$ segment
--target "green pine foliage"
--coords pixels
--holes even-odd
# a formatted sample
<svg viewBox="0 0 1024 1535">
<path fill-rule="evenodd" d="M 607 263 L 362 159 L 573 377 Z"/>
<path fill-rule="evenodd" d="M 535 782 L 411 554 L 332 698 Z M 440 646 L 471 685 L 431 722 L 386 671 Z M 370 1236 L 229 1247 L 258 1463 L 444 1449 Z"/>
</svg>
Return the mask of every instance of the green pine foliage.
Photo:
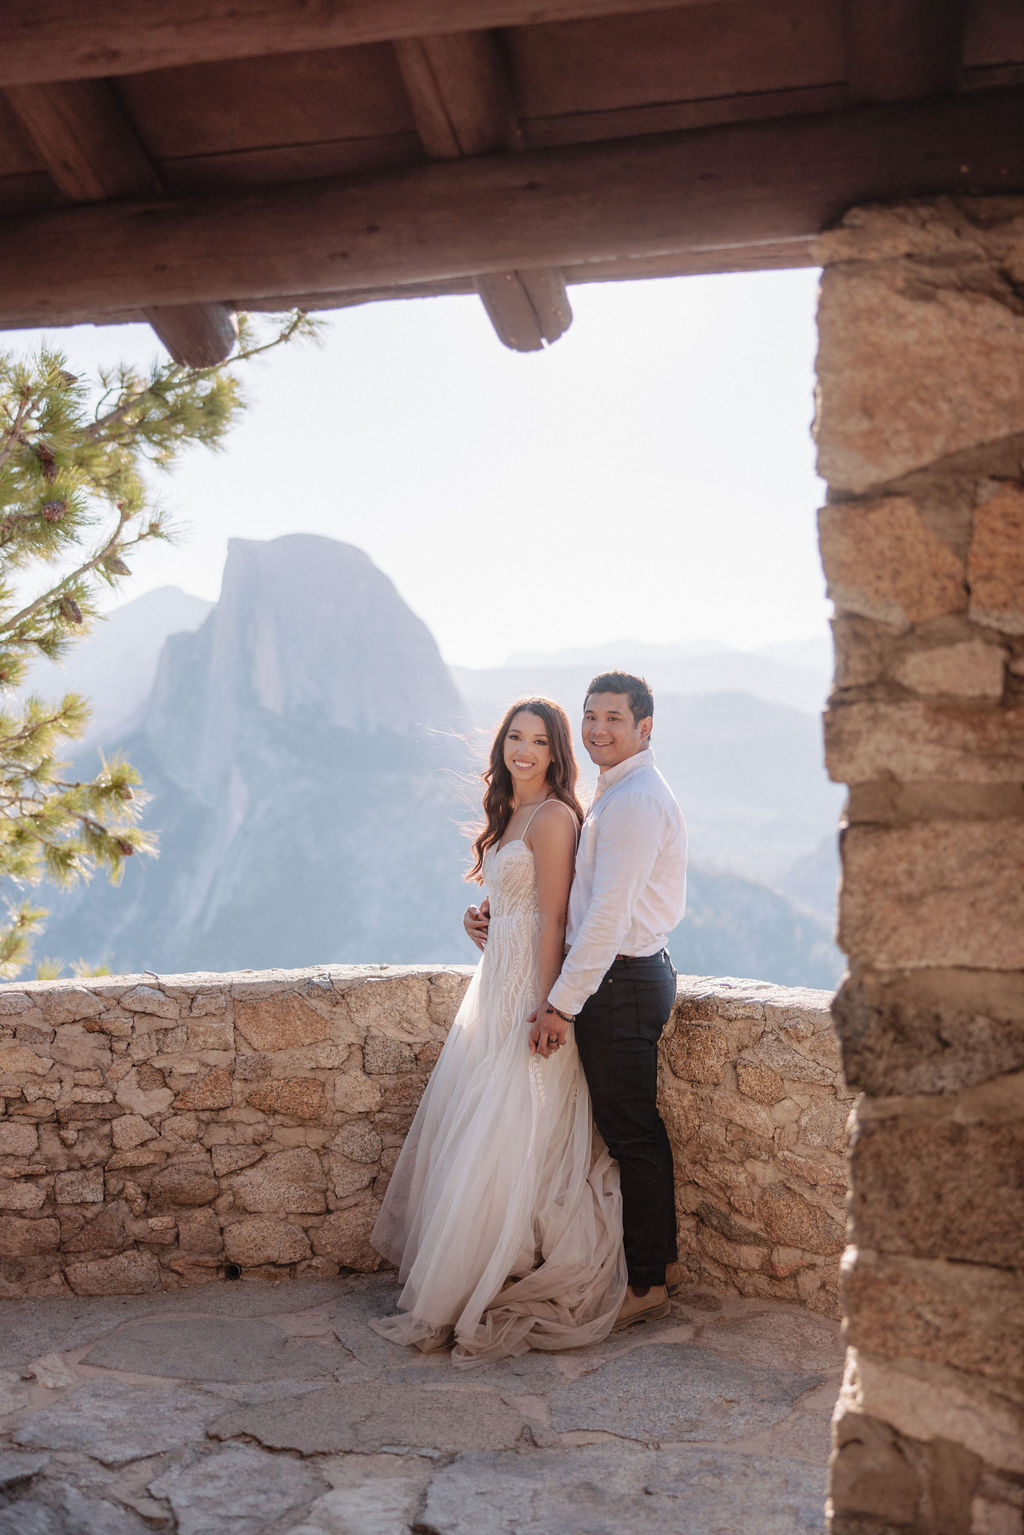
<svg viewBox="0 0 1024 1535">
<path fill-rule="evenodd" d="M 129 856 L 155 853 L 155 837 L 137 823 L 146 798 L 133 767 L 113 757 L 91 781 L 71 781 L 61 755 L 64 743 L 82 735 L 90 718 L 88 701 L 71 692 L 55 703 L 18 692 L 31 665 L 40 655 L 56 661 L 86 633 L 99 614 L 103 593 L 130 575 L 130 556 L 140 545 L 173 536 L 165 513 L 154 500 L 151 467 L 168 472 L 184 450 L 198 443 L 217 450 L 245 405 L 237 367 L 287 341 L 315 334 L 314 322 L 297 312 L 265 340 L 242 318 L 238 350 L 226 364 L 196 370 L 168 361 L 155 363 L 146 377 L 123 365 L 87 380 L 71 374 L 58 350 L 46 350 L 30 361 L 0 353 L 0 875 L 7 901 L 6 921 L 0 920 L 0 976 L 11 977 L 27 964 L 46 912 L 12 893 L 45 879 L 66 887 L 101 869 L 116 883 Z"/>
</svg>

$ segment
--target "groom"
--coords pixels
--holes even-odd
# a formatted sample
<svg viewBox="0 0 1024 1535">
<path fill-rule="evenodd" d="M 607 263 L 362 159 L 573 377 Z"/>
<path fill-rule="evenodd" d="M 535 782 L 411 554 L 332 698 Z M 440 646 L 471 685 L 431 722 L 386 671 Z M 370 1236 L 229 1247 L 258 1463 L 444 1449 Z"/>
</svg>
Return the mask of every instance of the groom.
<svg viewBox="0 0 1024 1535">
<path fill-rule="evenodd" d="M 582 727 L 583 745 L 601 773 L 582 829 L 568 910 L 566 959 L 544 1007 L 531 1016 L 530 1049 L 546 1057 L 559 1048 L 572 1024 L 598 1127 L 620 1170 L 625 1248 L 629 1285 L 615 1328 L 667 1313 L 666 1266 L 676 1261 L 676 1226 L 672 1151 L 656 1102 L 658 1041 L 674 1004 L 676 976 L 665 945 L 668 934 L 682 918 L 685 905 L 686 834 L 679 805 L 655 765 L 650 743 L 654 700 L 646 680 L 612 671 L 595 677 L 587 689 Z"/>
</svg>

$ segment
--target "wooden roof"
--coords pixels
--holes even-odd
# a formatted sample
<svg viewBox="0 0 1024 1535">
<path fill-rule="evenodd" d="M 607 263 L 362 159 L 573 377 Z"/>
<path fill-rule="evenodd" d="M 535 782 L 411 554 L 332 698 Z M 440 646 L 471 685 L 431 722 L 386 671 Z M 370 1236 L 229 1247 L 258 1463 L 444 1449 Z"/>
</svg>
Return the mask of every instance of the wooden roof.
<svg viewBox="0 0 1024 1535">
<path fill-rule="evenodd" d="M 941 193 L 1024 191 L 1024 9 L 1019 0 L 479 0 L 136 0 L 4 0 L 0 8 L 0 328 L 147 318 L 177 357 L 208 363 L 230 350 L 235 308 L 329 307 L 409 295 L 478 291 L 503 342 L 527 350 L 556 339 L 572 319 L 565 285 L 585 281 L 808 264 L 814 235 L 856 201 Z"/>
</svg>

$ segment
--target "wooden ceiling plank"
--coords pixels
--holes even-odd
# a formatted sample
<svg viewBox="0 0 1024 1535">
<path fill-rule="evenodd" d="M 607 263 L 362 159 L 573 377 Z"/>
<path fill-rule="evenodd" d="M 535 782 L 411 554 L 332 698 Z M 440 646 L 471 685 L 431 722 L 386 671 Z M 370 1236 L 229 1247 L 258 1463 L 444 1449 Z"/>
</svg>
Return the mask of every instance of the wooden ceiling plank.
<svg viewBox="0 0 1024 1535">
<path fill-rule="evenodd" d="M 843 0 L 843 19 L 848 87 L 854 101 L 891 101 L 924 97 L 951 89 L 959 82 L 962 66 L 968 0 Z"/>
<path fill-rule="evenodd" d="M 106 82 L 91 79 L 50 84 L 10 87 L 6 98 L 59 191 L 75 203 L 95 203 L 110 199 L 161 195 L 161 179 Z M 193 367 L 210 367 L 228 358 L 237 340 L 237 322 L 233 308 L 218 301 L 147 310 L 146 318 L 175 361 Z"/>
<path fill-rule="evenodd" d="M 395 41 L 396 57 L 423 146 L 433 160 L 451 160 L 518 148 L 522 140 L 504 70 L 492 33 L 476 32 Z M 532 287 L 519 271 L 478 274 L 474 284 L 501 343 L 520 352 L 539 350 L 559 337 L 571 323 L 572 313 L 562 277 L 556 272 L 537 273 Z"/>
<path fill-rule="evenodd" d="M 0 85 L 117 76 L 191 64 L 322 49 L 425 36 L 664 9 L 681 4 L 707 4 L 709 0 L 348 0 L 343 4 L 310 4 L 308 0 L 171 0 L 133 6 L 127 22 L 123 0 L 89 0 L 88 4 L 68 5 L 67 0 L 5 0 L 0 9 Z"/>
<path fill-rule="evenodd" d="M 208 301 L 241 294 L 266 297 L 299 291 L 341 293 L 477 275 L 665 256 L 667 268 L 678 253 L 810 239 L 854 204 L 871 200 L 1024 190 L 1024 147 L 1019 132 L 1024 90 L 1014 89 L 892 104 L 565 149 L 484 156 L 391 171 L 170 201 L 87 205 L 0 220 L 0 325 L 64 323 L 67 314 L 100 316 L 108 310 Z"/>
</svg>

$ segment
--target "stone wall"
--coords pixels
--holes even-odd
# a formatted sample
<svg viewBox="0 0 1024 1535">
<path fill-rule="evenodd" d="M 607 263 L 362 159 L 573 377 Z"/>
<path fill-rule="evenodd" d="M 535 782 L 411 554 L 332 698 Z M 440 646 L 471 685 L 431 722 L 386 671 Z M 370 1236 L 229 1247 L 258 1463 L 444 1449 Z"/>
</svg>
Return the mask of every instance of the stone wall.
<svg viewBox="0 0 1024 1535">
<path fill-rule="evenodd" d="M 833 1535 L 882 1535 L 894 1531 L 1021 1535 L 1024 1480 L 1024 879 L 1024 199 L 989 198 L 854 210 L 822 243 L 818 438 L 829 497 L 820 522 L 822 557 L 835 606 L 836 677 L 826 721 L 829 771 L 850 788 L 843 847 L 840 941 L 851 962 L 835 1008 L 846 1078 L 859 1094 L 851 1152 L 851 1242 L 844 1265 L 849 1357 L 846 1383 L 836 1418 L 831 1488 Z"/>
<path fill-rule="evenodd" d="M 455 968 L 336 967 L 325 970 L 40 982 L 0 987 L 0 1280 L 0 1296 L 137 1292 L 244 1275 L 333 1275 L 343 1267 L 372 1271 L 381 1261 L 367 1241 L 386 1182 L 469 973 Z M 682 978 L 677 1007 L 663 1044 L 662 1099 L 676 1154 L 684 1266 L 693 1278 L 748 1294 L 803 1300 L 825 1312 L 835 1307 L 843 1189 L 841 1141 L 845 1111 L 826 993 L 791 991 L 753 983 Z"/>
<path fill-rule="evenodd" d="M 841 1078 L 828 992 L 777 987 L 759 982 L 680 977 L 676 1009 L 663 1039 L 659 1099 L 674 1146 L 681 1263 L 694 1282 L 727 1288 L 747 1296 L 800 1301 L 827 1315 L 839 1315 L 839 1258 L 845 1242 L 846 1124 L 853 1104 Z"/>
</svg>

